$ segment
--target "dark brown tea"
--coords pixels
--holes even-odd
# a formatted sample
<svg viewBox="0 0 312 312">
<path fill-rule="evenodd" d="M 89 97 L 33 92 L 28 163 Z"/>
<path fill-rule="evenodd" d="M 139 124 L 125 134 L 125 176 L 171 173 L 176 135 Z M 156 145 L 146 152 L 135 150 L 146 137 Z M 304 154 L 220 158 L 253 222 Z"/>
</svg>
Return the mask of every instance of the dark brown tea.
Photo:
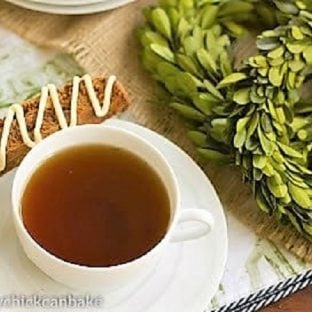
<svg viewBox="0 0 312 312">
<path fill-rule="evenodd" d="M 59 258 L 72 263 L 93 267 L 111 266 L 124 263 L 137 258 L 149 251 L 162 239 L 166 232 L 170 218 L 170 206 L 168 194 L 158 174 L 143 160 L 126 150 L 104 145 L 84 145 L 77 147 L 69 148 L 60 152 L 48 159 L 36 170 L 26 186 L 22 200 L 22 213 L 23 221 L 30 235 L 45 249 Z"/>
</svg>

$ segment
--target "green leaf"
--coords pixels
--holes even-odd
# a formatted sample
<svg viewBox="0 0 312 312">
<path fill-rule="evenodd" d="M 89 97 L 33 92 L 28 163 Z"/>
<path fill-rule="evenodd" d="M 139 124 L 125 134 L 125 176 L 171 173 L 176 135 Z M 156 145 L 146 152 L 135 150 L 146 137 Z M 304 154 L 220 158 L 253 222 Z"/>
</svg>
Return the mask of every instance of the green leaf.
<svg viewBox="0 0 312 312">
<path fill-rule="evenodd" d="M 224 98 L 221 92 L 208 80 L 204 80 L 204 85 L 205 87 L 208 91 L 210 93 L 217 98 L 221 100 L 224 100 Z"/>
<path fill-rule="evenodd" d="M 268 73 L 269 69 L 267 68 L 259 68 L 258 71 L 259 75 L 263 76 L 261 77 L 266 77 Z"/>
<path fill-rule="evenodd" d="M 277 115 L 275 107 L 273 102 L 269 99 L 267 101 L 269 112 L 273 119 L 277 120 Z"/>
<path fill-rule="evenodd" d="M 285 124 L 286 120 L 286 119 L 283 107 L 277 107 L 275 111 L 276 111 L 276 115 L 277 119 L 280 124 Z"/>
<path fill-rule="evenodd" d="M 294 15 L 298 14 L 299 11 L 297 6 L 293 3 L 288 1 L 280 0 L 275 0 L 274 3 L 280 11 L 286 14 Z"/>
<path fill-rule="evenodd" d="M 164 59 L 168 61 L 173 63 L 175 59 L 174 58 L 174 53 L 167 47 L 157 44 L 151 44 L 150 47 L 153 52 Z"/>
<path fill-rule="evenodd" d="M 264 132 L 268 134 L 273 133 L 273 130 L 271 120 L 268 114 L 264 113 L 262 113 L 260 119 L 261 127 Z"/>
<path fill-rule="evenodd" d="M 269 64 L 273 67 L 275 67 L 283 65 L 285 62 L 285 58 L 283 57 L 279 57 L 281 58 L 276 58 L 269 61 Z"/>
<path fill-rule="evenodd" d="M 224 21 L 223 23 L 226 28 L 231 32 L 233 36 L 238 37 L 240 37 L 246 34 L 246 30 L 242 25 L 229 20 L 230 21 Z"/>
<path fill-rule="evenodd" d="M 169 76 L 175 76 L 179 74 L 180 72 L 180 70 L 174 65 L 170 63 L 163 61 L 164 62 L 159 62 L 157 66 L 157 72 L 163 80 L 167 80 L 165 79 Z"/>
<path fill-rule="evenodd" d="M 196 107 L 207 116 L 212 115 L 212 111 L 214 106 L 216 105 L 215 98 L 214 98 L 208 94 L 200 93 L 196 93 L 193 97 L 193 102 Z"/>
<path fill-rule="evenodd" d="M 229 155 L 226 155 L 215 150 L 204 148 L 198 148 L 197 151 L 200 157 L 205 160 L 212 161 L 218 164 L 227 164 L 232 162 L 232 161 Z"/>
<path fill-rule="evenodd" d="M 278 47 L 269 52 L 267 56 L 270 58 L 275 59 L 279 58 L 283 56 L 285 50 L 284 45 L 283 47 L 282 45 Z"/>
<path fill-rule="evenodd" d="M 192 57 L 195 53 L 197 50 L 197 49 L 194 38 L 193 36 L 189 35 L 190 36 L 186 36 L 182 41 L 182 45 L 184 49 L 184 51 L 186 55 Z"/>
<path fill-rule="evenodd" d="M 248 122 L 249 122 L 250 118 L 249 116 L 245 117 L 244 117 L 240 119 L 239 119 L 236 125 L 236 131 L 239 132 L 243 130 L 246 130 Z"/>
<path fill-rule="evenodd" d="M 275 26 L 276 22 L 276 15 L 275 13 L 269 5 L 265 2 L 260 1 L 259 3 L 258 1 L 256 7 L 257 15 L 259 15 L 261 20 L 263 21 L 264 25 L 267 25 L 267 28 L 272 28 Z"/>
<path fill-rule="evenodd" d="M 305 46 L 299 43 L 287 43 L 286 46 L 289 51 L 290 52 L 294 54 L 298 54 L 303 52 L 305 48 Z"/>
<path fill-rule="evenodd" d="M 275 150 L 272 156 L 273 156 L 273 159 L 277 162 L 282 164 L 285 160 L 285 159 L 279 151 Z"/>
<path fill-rule="evenodd" d="M 180 95 L 184 97 L 190 97 L 193 93 L 197 91 L 197 83 L 193 76 L 191 74 L 183 72 L 180 72 L 180 73 L 174 76 L 168 76 L 164 82 L 166 87 L 170 92 L 180 96 Z"/>
<path fill-rule="evenodd" d="M 204 146 L 206 143 L 206 134 L 202 133 L 203 132 L 196 131 L 192 130 L 194 131 L 188 131 L 187 135 L 188 137 L 195 145 L 200 146 Z"/>
<path fill-rule="evenodd" d="M 304 223 L 303 226 L 304 231 L 310 236 L 312 236 L 312 225 L 310 224 Z"/>
<path fill-rule="evenodd" d="M 233 71 L 233 62 L 228 52 L 224 51 L 223 50 L 220 54 L 219 58 L 220 68 L 223 76 L 227 76 L 231 74 Z"/>
<path fill-rule="evenodd" d="M 219 8 L 218 6 L 214 5 L 207 5 L 204 9 L 203 14 L 201 20 L 201 24 L 202 28 L 207 29 L 211 27 L 216 21 L 217 16 Z"/>
<path fill-rule="evenodd" d="M 240 89 L 234 93 L 234 97 L 233 98 L 235 102 L 241 105 L 244 105 L 250 103 L 250 88 L 244 88 Z"/>
<path fill-rule="evenodd" d="M 177 28 L 177 35 L 180 39 L 181 41 L 192 29 L 192 27 L 188 21 L 182 16 L 180 20 L 179 21 Z"/>
<path fill-rule="evenodd" d="M 173 7 L 177 6 L 178 2 L 177 0 L 159 0 L 159 5 L 163 7 L 170 6 L 168 7 Z"/>
<path fill-rule="evenodd" d="M 271 156 L 274 150 L 275 146 L 275 144 L 268 139 L 266 137 L 263 133 L 259 125 L 257 128 L 258 131 L 257 131 L 261 146 L 263 150 L 267 156 Z"/>
<path fill-rule="evenodd" d="M 257 45 L 258 49 L 261 50 L 265 51 L 272 50 L 280 45 L 280 42 L 278 38 L 276 37 L 266 37 L 260 36 L 259 38 L 258 36 Z"/>
<path fill-rule="evenodd" d="M 291 32 L 291 33 L 294 39 L 298 40 L 302 40 L 304 39 L 304 35 L 301 30 L 298 26 L 294 25 L 293 27 L 292 25 Z"/>
<path fill-rule="evenodd" d="M 155 71 L 156 71 L 158 63 L 162 62 L 165 60 L 161 57 L 160 57 L 156 54 L 149 48 L 145 48 L 142 55 L 142 62 L 145 68 L 153 73 Z"/>
<path fill-rule="evenodd" d="M 167 38 L 170 39 L 172 37 L 170 20 L 166 12 L 161 8 L 157 8 L 153 10 L 151 14 L 151 17 L 153 24 L 158 31 Z"/>
<path fill-rule="evenodd" d="M 303 56 L 306 62 L 310 65 L 312 64 L 312 46 L 309 46 L 305 47 L 303 52 Z"/>
<path fill-rule="evenodd" d="M 227 144 L 228 144 L 228 141 L 231 128 L 229 127 L 231 126 L 230 121 L 226 118 L 216 118 L 211 121 L 211 127 L 210 132 L 209 132 L 212 138 L 219 142 L 221 142 Z"/>
<path fill-rule="evenodd" d="M 277 198 L 282 198 L 286 196 L 288 190 L 286 185 L 282 184 L 281 185 L 277 184 L 275 179 L 273 175 L 272 177 L 268 177 L 267 180 L 268 187 L 271 193 Z"/>
<path fill-rule="evenodd" d="M 192 59 L 192 58 L 183 54 L 176 54 L 176 60 L 179 66 L 184 70 L 198 77 L 202 76 L 201 75 L 195 63 Z"/>
<path fill-rule="evenodd" d="M 287 85 L 288 89 L 294 89 L 296 85 L 296 73 L 295 73 L 291 71 L 288 74 L 287 81 Z"/>
<path fill-rule="evenodd" d="M 299 152 L 292 148 L 279 142 L 277 142 L 277 143 L 281 150 L 284 154 L 294 158 L 298 158 L 298 159 L 302 158 L 302 154 L 299 153 Z"/>
<path fill-rule="evenodd" d="M 272 67 L 269 71 L 269 80 L 272 84 L 272 85 L 276 87 L 280 87 L 282 83 L 283 79 L 283 75 L 281 73 L 281 68 L 279 67 Z"/>
<path fill-rule="evenodd" d="M 140 38 L 142 45 L 147 46 L 154 43 L 159 45 L 162 46 L 168 47 L 168 43 L 166 39 L 158 33 L 148 29 L 144 29 L 141 31 Z"/>
<path fill-rule="evenodd" d="M 205 115 L 204 115 L 196 109 L 186 105 L 180 103 L 174 102 L 176 103 L 170 103 L 169 106 L 173 108 L 179 112 L 183 117 L 196 121 L 204 121 L 205 117 Z"/>
<path fill-rule="evenodd" d="M 251 66 L 259 68 L 266 68 L 268 67 L 267 58 L 262 55 L 256 55 L 258 56 L 251 57 L 248 59 L 248 63 L 249 62 Z"/>
<path fill-rule="evenodd" d="M 194 6 L 194 1 L 192 0 L 180 0 L 179 3 L 180 8 L 184 11 L 186 11 L 193 8 Z"/>
<path fill-rule="evenodd" d="M 292 71 L 296 73 L 300 71 L 305 67 L 305 63 L 299 60 L 291 60 L 293 61 L 289 61 L 289 67 L 291 70 Z"/>
<path fill-rule="evenodd" d="M 275 171 L 272 165 L 268 162 L 267 162 L 265 166 L 262 170 L 262 171 L 266 176 L 270 177 L 274 175 Z"/>
<path fill-rule="evenodd" d="M 253 166 L 258 169 L 263 169 L 265 166 L 267 162 L 267 157 L 263 155 L 253 155 Z"/>
<path fill-rule="evenodd" d="M 205 33 L 203 29 L 202 29 L 197 25 L 195 25 L 193 31 L 194 45 L 197 51 L 198 50 L 204 47 L 204 39 Z"/>
<path fill-rule="evenodd" d="M 243 80 L 247 79 L 247 75 L 243 73 L 237 72 L 229 75 L 222 80 L 221 80 L 217 86 L 218 89 L 223 88 L 238 82 Z"/>
<path fill-rule="evenodd" d="M 260 209 L 266 213 L 269 213 L 270 211 L 271 210 L 269 205 L 263 196 L 262 197 L 261 191 L 257 191 L 256 194 L 256 199 L 255 197 L 258 206 Z"/>
<path fill-rule="evenodd" d="M 245 143 L 247 136 L 247 131 L 244 129 L 238 132 L 236 132 L 236 135 L 234 137 L 234 147 L 238 149 L 241 149 Z"/>
<path fill-rule="evenodd" d="M 203 67 L 210 72 L 215 73 L 217 72 L 217 65 L 210 53 L 204 49 L 199 49 L 201 50 L 198 50 L 196 55 L 197 55 L 198 60 Z"/>
<path fill-rule="evenodd" d="M 259 113 L 257 112 L 255 113 L 254 113 L 250 121 L 249 128 L 248 126 L 247 133 L 247 138 L 250 138 L 255 132 L 255 131 L 257 128 L 259 121 Z"/>
<path fill-rule="evenodd" d="M 172 28 L 172 31 L 176 31 L 177 29 L 178 24 L 180 20 L 181 15 L 176 8 L 172 7 L 169 7 L 167 10 L 168 17 L 169 17 Z"/>
<path fill-rule="evenodd" d="M 312 210 L 312 203 L 309 197 L 309 196 L 305 190 L 297 186 L 292 183 L 288 183 L 288 186 L 290 194 L 294 201 L 302 208 Z"/>
<path fill-rule="evenodd" d="M 220 12 L 220 16 L 224 16 L 228 15 L 231 16 L 237 14 L 249 13 L 250 12 L 254 9 L 254 6 L 252 4 L 245 1 L 238 1 L 240 0 L 234 2 L 234 4 L 231 2 L 226 2 L 222 5 L 221 6 Z"/>
<path fill-rule="evenodd" d="M 288 211 L 290 210 L 286 211 L 288 217 L 293 226 L 296 228 L 299 233 L 302 233 L 302 228 L 300 224 L 299 224 L 297 219 L 294 214 L 290 211 Z"/>
</svg>

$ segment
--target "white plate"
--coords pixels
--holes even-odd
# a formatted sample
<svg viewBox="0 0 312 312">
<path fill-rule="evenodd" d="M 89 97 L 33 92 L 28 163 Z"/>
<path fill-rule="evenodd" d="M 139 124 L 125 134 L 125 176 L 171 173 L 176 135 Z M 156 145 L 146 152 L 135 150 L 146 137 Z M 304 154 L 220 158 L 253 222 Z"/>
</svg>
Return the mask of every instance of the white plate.
<svg viewBox="0 0 312 312">
<path fill-rule="evenodd" d="M 57 5 L 42 3 L 34 2 L 30 0 L 4 0 L 18 6 L 28 9 L 48 13 L 55 14 L 70 15 L 74 15 L 89 14 L 101 12 L 113 9 L 124 5 L 132 2 L 135 0 L 102 0 L 99 2 L 94 3 L 90 3 L 83 5 L 71 6 Z"/>
<path fill-rule="evenodd" d="M 110 294 L 104 294 L 99 290 L 91 294 L 96 295 L 102 295 L 104 299 L 104 307 L 96 311 L 107 312 L 203 312 L 216 292 L 222 276 L 225 266 L 227 251 L 227 230 L 225 218 L 221 204 L 215 191 L 209 180 L 193 160 L 179 148 L 168 140 L 152 131 L 132 123 L 115 119 L 111 119 L 103 124 L 124 128 L 140 135 L 157 147 L 159 151 L 167 157 L 177 175 L 182 195 L 183 208 L 193 208 L 208 209 L 213 215 L 215 222 L 215 227 L 209 235 L 200 239 L 183 243 L 170 243 L 157 267 L 143 280 L 135 281 L 130 285 Z M 27 259 L 20 246 L 14 231 L 10 211 L 10 190 L 14 173 L 11 173 L 0 179 L 0 295 L 15 293 L 20 294 L 35 294 L 48 295 L 81 294 L 57 283 L 46 276 Z M 13 312 L 31 311 L 27 309 L 9 309 Z M 56 309 L 59 312 L 69 310 Z M 56 311 L 48 309 L 44 311 Z"/>
<path fill-rule="evenodd" d="M 103 2 L 109 0 L 28 0 L 31 2 L 44 4 L 48 5 L 65 6 L 69 6 L 67 7 L 73 6 L 88 5 Z"/>
</svg>

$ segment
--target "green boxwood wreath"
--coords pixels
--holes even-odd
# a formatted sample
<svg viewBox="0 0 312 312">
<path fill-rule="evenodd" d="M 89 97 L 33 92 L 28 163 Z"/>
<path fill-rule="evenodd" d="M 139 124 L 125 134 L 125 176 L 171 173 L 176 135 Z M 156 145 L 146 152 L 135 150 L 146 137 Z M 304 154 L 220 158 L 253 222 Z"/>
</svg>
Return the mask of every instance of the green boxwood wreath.
<svg viewBox="0 0 312 312">
<path fill-rule="evenodd" d="M 312 67 L 312 1 L 248 0 L 161 0 L 157 7 L 147 7 L 144 11 L 147 24 L 137 31 L 142 47 L 142 64 L 168 93 L 170 106 L 185 118 L 190 126 L 189 137 L 194 143 L 200 156 L 205 160 L 212 160 L 216 162 L 234 164 L 240 167 L 244 180 L 251 185 L 259 208 L 282 222 L 290 222 L 297 230 L 308 238 L 312 240 L 312 172 L 311 168 L 312 130 L 312 102 L 300 100 L 300 92 L 303 85 L 309 79 Z M 236 39 L 247 32 L 246 27 L 253 27 L 257 24 L 266 29 L 257 38 L 258 54 L 243 61 L 239 69 L 234 68 L 231 48 Z"/>
</svg>

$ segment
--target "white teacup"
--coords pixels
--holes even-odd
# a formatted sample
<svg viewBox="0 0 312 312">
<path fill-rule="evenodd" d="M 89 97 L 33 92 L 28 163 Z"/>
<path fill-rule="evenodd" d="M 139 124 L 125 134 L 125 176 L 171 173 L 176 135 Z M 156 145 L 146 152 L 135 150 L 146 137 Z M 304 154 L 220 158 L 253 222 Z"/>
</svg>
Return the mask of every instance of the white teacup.
<svg viewBox="0 0 312 312">
<path fill-rule="evenodd" d="M 70 287 L 89 289 L 98 287 L 107 292 L 122 286 L 148 272 L 156 264 L 164 249 L 171 242 L 178 242 L 198 238 L 209 233 L 213 225 L 213 219 L 208 211 L 200 209 L 181 209 L 180 194 L 179 188 L 175 174 L 165 158 L 155 147 L 140 137 L 126 130 L 110 126 L 84 125 L 61 131 L 48 137 L 32 149 L 24 159 L 18 169 L 13 183 L 12 194 L 13 217 L 19 239 L 28 257 L 43 271 L 53 279 Z M 24 226 L 21 213 L 21 199 L 26 185 L 32 175 L 39 165 L 49 157 L 61 150 L 72 146 L 86 144 L 105 144 L 123 148 L 143 158 L 160 176 L 169 194 L 171 210 L 171 220 L 164 238 L 151 250 L 144 255 L 128 263 L 107 267 L 90 267 L 69 263 L 54 256 L 44 249 L 33 239 Z M 184 227 L 178 227 L 178 223 L 185 223 Z M 194 225 L 191 221 L 197 221 Z"/>
</svg>

